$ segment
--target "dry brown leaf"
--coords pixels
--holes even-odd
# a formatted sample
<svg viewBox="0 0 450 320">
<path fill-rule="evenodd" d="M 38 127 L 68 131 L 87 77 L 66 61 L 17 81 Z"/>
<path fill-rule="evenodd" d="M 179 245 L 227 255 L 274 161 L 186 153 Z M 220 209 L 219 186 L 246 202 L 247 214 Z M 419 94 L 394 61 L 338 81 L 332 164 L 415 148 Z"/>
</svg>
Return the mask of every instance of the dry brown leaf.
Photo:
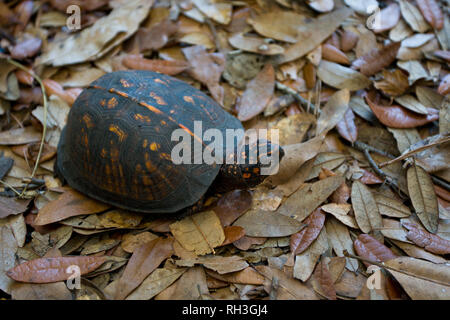
<svg viewBox="0 0 450 320">
<path fill-rule="evenodd" d="M 365 55 L 361 57 L 357 60 L 353 62 L 353 67 L 359 68 L 361 73 L 367 76 L 371 76 L 377 73 L 395 61 L 398 51 L 402 43 L 394 42 L 386 46 L 381 49 L 375 48 Z"/>
<path fill-rule="evenodd" d="M 20 213 L 23 213 L 28 207 L 29 202 L 30 204 L 30 200 L 24 200 L 13 198 L 0 197 L 0 219 L 3 218 L 7 217 L 11 215 L 16 215 Z"/>
<path fill-rule="evenodd" d="M 290 250 L 293 255 L 297 255 L 301 253 L 308 248 L 309 245 L 316 239 L 324 225 L 325 219 L 325 215 L 319 207 L 310 215 L 303 221 L 308 226 L 299 232 L 291 235 L 290 240 Z"/>
<path fill-rule="evenodd" d="M 288 216 L 274 212 L 264 211 L 257 209 L 251 209 L 234 223 L 234 225 L 244 228 L 246 235 L 252 237 L 280 237 L 292 235 L 305 227 L 304 224 Z"/>
<path fill-rule="evenodd" d="M 327 177 L 337 175 L 330 171 L 338 167 L 343 163 L 344 163 L 346 159 L 344 154 L 340 153 L 332 152 L 323 152 L 319 153 L 315 159 L 313 166 L 309 175 L 306 180 L 310 180 L 319 177 L 320 181 Z M 322 173 L 327 172 L 327 175 Z"/>
<path fill-rule="evenodd" d="M 395 101 L 407 109 L 417 113 L 427 115 L 428 113 L 428 109 L 416 99 L 411 95 L 407 94 L 403 95 L 402 95 L 395 98 Z"/>
<path fill-rule="evenodd" d="M 260 285 L 264 284 L 264 277 L 254 269 L 252 267 L 248 267 L 243 270 L 231 273 L 225 274 L 220 274 L 211 270 L 206 270 L 207 274 L 217 280 L 230 283 L 241 284 L 247 284 Z"/>
<path fill-rule="evenodd" d="M 400 19 L 401 15 L 400 9 L 399 5 L 395 3 L 391 3 L 386 7 L 381 10 L 378 14 L 376 14 L 374 18 L 376 19 L 372 25 L 372 30 L 376 33 L 380 33 L 391 29 L 395 27 L 398 23 Z"/>
<path fill-rule="evenodd" d="M 39 38 L 35 37 L 31 37 L 31 38 L 25 40 L 15 45 L 11 50 L 11 57 L 15 59 L 21 60 L 26 58 L 30 58 L 36 55 L 40 49 L 42 44 L 42 40 Z"/>
<path fill-rule="evenodd" d="M 329 300 L 336 300 L 336 291 L 334 287 L 334 282 L 331 274 L 327 264 L 322 257 L 322 260 L 318 263 L 314 272 L 313 276 L 315 280 L 320 286 L 320 294 L 325 297 Z"/>
<path fill-rule="evenodd" d="M 239 33 L 228 38 L 229 43 L 234 47 L 241 50 L 250 52 L 257 53 L 264 55 L 276 55 L 284 53 L 284 48 L 276 44 L 271 44 L 266 42 L 263 38 L 255 37 L 245 36 Z"/>
<path fill-rule="evenodd" d="M 402 225 L 409 230 L 407 234 L 407 238 L 412 241 L 417 245 L 432 253 L 444 255 L 450 253 L 450 241 L 442 238 L 437 235 L 432 234 L 426 231 L 427 230 L 422 230 L 418 228 L 414 224 L 410 223 L 403 223 Z"/>
<path fill-rule="evenodd" d="M 348 108 L 344 115 L 344 117 L 338 122 L 336 126 L 337 130 L 342 137 L 348 141 L 352 143 L 353 143 L 357 140 L 358 136 L 358 130 L 355 124 L 355 117 L 353 112 L 351 108 Z"/>
<path fill-rule="evenodd" d="M 87 197 L 72 189 L 67 189 L 59 198 L 46 204 L 42 209 L 40 209 L 37 217 L 34 223 L 40 226 L 60 221 L 70 217 L 101 212 L 107 210 L 110 206 Z"/>
<path fill-rule="evenodd" d="M 207 285 L 205 272 L 202 266 L 199 266 L 190 268 L 174 283 L 155 297 L 155 300 L 197 300 L 201 299 L 205 295 L 209 294 L 209 291 Z"/>
<path fill-rule="evenodd" d="M 358 181 L 354 181 L 351 194 L 352 204 L 355 215 L 356 220 L 361 230 L 366 233 L 382 228 L 382 221 L 381 216 L 379 212 L 377 204 L 373 195 L 368 187 Z"/>
<path fill-rule="evenodd" d="M 173 251 L 173 238 L 162 238 L 160 237 L 148 243 L 145 243 L 134 251 L 118 283 L 115 298 L 119 300 L 124 299 L 146 279 L 148 275 L 152 273 L 162 262 L 172 255 Z"/>
<path fill-rule="evenodd" d="M 400 7 L 402 15 L 405 20 L 412 29 L 417 32 L 422 33 L 426 32 L 429 28 L 429 26 L 422 15 L 418 8 L 410 2 L 405 0 L 400 0 Z"/>
<path fill-rule="evenodd" d="M 378 262 L 385 262 L 389 260 L 398 257 L 390 249 L 373 237 L 367 234 L 360 234 L 354 243 L 354 247 L 357 254 L 361 257 L 368 260 Z M 364 262 L 368 267 L 369 263 L 364 261 Z"/>
<path fill-rule="evenodd" d="M 344 253 L 345 249 L 349 254 L 354 254 L 353 243 L 348 229 L 345 225 L 341 223 L 335 218 L 327 219 L 327 220 L 325 225 L 330 244 L 333 250 L 338 257 L 344 257 Z M 345 265 L 348 270 L 356 272 L 358 269 L 358 261 L 353 258 L 346 258 L 345 257 L 346 261 Z"/>
<path fill-rule="evenodd" d="M 200 46 L 190 46 L 192 47 L 183 48 L 182 51 L 189 63 L 191 67 L 188 71 L 191 76 L 207 86 L 211 94 L 218 103 L 222 104 L 224 95 L 223 88 L 219 85 L 219 81 L 225 66 L 225 63 L 223 55 L 219 53 L 208 53 L 204 47 Z"/>
<path fill-rule="evenodd" d="M 444 16 L 440 7 L 440 6 L 436 0 L 417 0 L 416 2 L 418 7 L 422 13 L 426 21 L 435 29 L 439 30 L 443 28 L 444 26 Z"/>
<path fill-rule="evenodd" d="M 344 180 L 343 176 L 333 176 L 316 182 L 311 184 L 307 183 L 289 197 L 279 208 L 276 212 L 289 217 L 293 217 L 299 221 L 303 221 L 309 214 L 319 206 L 341 185 Z"/>
<path fill-rule="evenodd" d="M 297 42 L 293 45 L 287 48 L 281 59 L 280 63 L 288 62 L 302 57 L 317 47 L 336 30 L 341 23 L 348 17 L 349 17 L 352 11 L 349 8 L 343 7 L 330 13 L 323 15 L 316 19 L 307 19 L 300 30 L 298 30 L 299 34 L 294 38 Z M 271 22 L 271 26 L 273 25 L 273 21 L 267 20 Z"/>
<path fill-rule="evenodd" d="M 322 47 L 322 58 L 326 60 L 327 60 L 341 64 L 346 64 L 346 65 L 350 64 L 350 62 L 347 56 L 340 50 L 334 46 L 330 44 L 323 44 Z"/>
<path fill-rule="evenodd" d="M 268 62 L 261 71 L 257 75 L 257 76 L 248 83 L 246 88 L 237 107 L 238 111 L 238 119 L 242 121 L 248 121 L 263 111 L 273 94 L 275 85 L 275 72 L 273 66 Z"/>
<path fill-rule="evenodd" d="M 163 73 L 169 75 L 175 75 L 184 71 L 189 67 L 188 63 L 184 61 L 172 60 L 148 59 L 141 57 L 138 55 L 127 55 L 122 59 L 122 63 L 127 67 L 131 69 L 140 70 L 146 70 L 158 72 Z"/>
<path fill-rule="evenodd" d="M 201 255 L 214 252 L 214 248 L 221 245 L 225 239 L 223 228 L 219 219 L 213 211 L 204 211 L 185 218 L 170 224 L 170 229 L 173 235 L 186 250 L 195 252 L 196 254 Z"/>
<path fill-rule="evenodd" d="M 238 218 L 249 209 L 252 203 L 252 196 L 250 192 L 246 190 L 234 190 L 223 195 L 218 201 L 216 205 L 213 209 L 219 218 L 223 227 L 225 227 L 230 225 Z"/>
<path fill-rule="evenodd" d="M 324 135 L 334 128 L 344 116 L 346 112 L 349 107 L 350 95 L 350 90 L 344 89 L 337 92 L 331 96 L 326 105 L 322 108 L 321 113 L 317 121 L 316 136 L 323 134 Z"/>
<path fill-rule="evenodd" d="M 319 12 L 328 12 L 333 10 L 334 6 L 334 0 L 311 0 L 307 2 L 310 7 Z"/>
<path fill-rule="evenodd" d="M 236 226 L 228 226 L 224 228 L 225 239 L 221 246 L 228 245 L 228 244 L 233 243 L 239 240 L 245 236 L 245 231 L 242 227 Z"/>
<path fill-rule="evenodd" d="M 409 87 L 408 77 L 401 70 L 397 69 L 390 71 L 385 69 L 381 72 L 383 73 L 383 78 L 379 81 L 374 82 L 374 87 L 380 90 L 387 94 L 395 97 L 403 94 Z"/>
<path fill-rule="evenodd" d="M 27 127 L 8 130 L 0 132 L 0 145 L 17 145 L 37 142 L 41 140 L 41 133 L 36 130 L 33 126 L 27 126 Z"/>
<path fill-rule="evenodd" d="M 209 0 L 194 0 L 192 1 L 199 10 L 205 15 L 218 23 L 226 25 L 230 23 L 231 19 L 232 11 L 232 4 L 225 2 L 220 2 Z"/>
<path fill-rule="evenodd" d="M 436 233 L 438 228 L 439 212 L 437 199 L 431 178 L 423 168 L 417 165 L 414 165 L 408 169 L 407 174 L 408 191 L 413 205 L 417 215 L 420 220 L 428 231 L 432 233 Z"/>
<path fill-rule="evenodd" d="M 322 81 L 331 86 L 340 89 L 347 89 L 351 91 L 355 91 L 363 89 L 371 85 L 371 81 L 367 77 L 361 73 L 354 70 L 326 60 L 322 60 L 319 66 L 317 73 L 318 76 Z"/>
<path fill-rule="evenodd" d="M 438 93 L 444 96 L 450 93 L 450 74 L 448 74 L 444 77 L 443 77 L 440 83 L 437 92 L 438 90 Z"/>
<path fill-rule="evenodd" d="M 11 289 L 11 293 L 12 299 L 17 300 L 73 300 L 72 294 L 64 282 L 60 282 L 41 284 L 25 283 L 15 282 Z"/>
<path fill-rule="evenodd" d="M 281 300 L 317 300 L 318 298 L 314 292 L 305 285 L 299 281 L 287 275 L 282 271 L 277 269 L 266 266 L 260 266 L 254 268 L 265 277 L 269 280 L 266 281 L 265 288 L 266 292 L 270 293 L 272 290 L 276 290 L 270 285 L 273 283 L 273 278 L 276 277 L 278 281 L 278 285 L 276 299 Z"/>
<path fill-rule="evenodd" d="M 143 232 L 136 234 L 132 234 L 128 233 L 123 235 L 121 243 L 121 246 L 125 252 L 131 253 L 135 252 L 133 251 L 138 248 L 144 244 L 152 241 L 159 237 L 158 236 L 150 232 Z"/>
<path fill-rule="evenodd" d="M 341 39 L 340 46 L 342 50 L 342 51 L 347 52 L 353 49 L 356 45 L 359 39 L 359 36 L 355 33 L 350 30 L 345 30 L 345 31 L 341 33 Z"/>
<path fill-rule="evenodd" d="M 400 218 L 409 217 L 411 213 L 408 207 L 398 200 L 387 196 L 380 193 L 375 193 L 374 195 L 376 203 L 377 203 L 380 214 L 391 217 Z"/>
<path fill-rule="evenodd" d="M 16 266 L 8 271 L 7 274 L 10 278 L 20 282 L 39 283 L 45 283 L 56 282 L 66 280 L 73 274 L 66 269 L 74 265 L 79 267 L 81 276 L 95 270 L 106 261 L 106 257 L 102 256 L 95 257 L 81 256 L 74 256 L 72 257 L 67 257 L 41 258 L 28 261 Z"/>
<path fill-rule="evenodd" d="M 13 268 L 16 262 L 16 252 L 18 248 L 17 242 L 11 229 L 8 225 L 2 225 L 0 228 L 0 241 L 1 245 L 0 248 L 0 289 L 5 292 L 9 294 L 11 291 L 11 287 L 14 282 L 11 278 L 7 276 L 7 271 Z"/>
<path fill-rule="evenodd" d="M 436 109 L 428 108 L 428 115 L 421 115 L 411 111 L 398 105 L 383 106 L 375 102 L 375 95 L 372 91 L 371 93 L 365 95 L 366 100 L 371 109 L 376 116 L 380 122 L 389 127 L 396 128 L 412 128 L 424 125 L 430 122 L 437 120 L 439 116 Z"/>
<path fill-rule="evenodd" d="M 450 300 L 450 268 L 445 264 L 436 264 L 418 259 L 407 257 L 399 257 L 388 261 L 384 264 L 390 268 L 388 270 L 401 285 L 412 299 L 417 300 Z"/>
<path fill-rule="evenodd" d="M 226 274 L 240 271 L 247 268 L 249 266 L 247 262 L 242 258 L 238 256 L 229 256 L 225 257 L 221 256 L 208 255 L 206 256 L 200 257 L 193 259 L 184 259 L 176 261 L 176 265 L 183 267 L 191 267 L 197 264 L 201 264 L 206 268 L 213 270 L 220 274 Z"/>
<path fill-rule="evenodd" d="M 322 229 L 315 241 L 302 253 L 295 256 L 295 262 L 293 272 L 294 278 L 300 279 L 303 282 L 309 279 L 313 272 L 316 264 L 319 259 L 329 248 L 328 238 L 327 233 L 325 228 Z"/>
<path fill-rule="evenodd" d="M 67 38 L 63 38 L 53 41 L 46 46 L 43 54 L 36 60 L 40 64 L 51 64 L 54 66 L 59 66 L 95 60 L 105 55 L 112 48 L 125 40 L 133 34 L 138 29 L 140 22 L 146 18 L 151 7 L 155 1 L 139 0 L 131 0 L 115 8 L 107 15 L 97 20 L 92 26 L 85 28 L 79 33 L 72 35 Z"/>
</svg>

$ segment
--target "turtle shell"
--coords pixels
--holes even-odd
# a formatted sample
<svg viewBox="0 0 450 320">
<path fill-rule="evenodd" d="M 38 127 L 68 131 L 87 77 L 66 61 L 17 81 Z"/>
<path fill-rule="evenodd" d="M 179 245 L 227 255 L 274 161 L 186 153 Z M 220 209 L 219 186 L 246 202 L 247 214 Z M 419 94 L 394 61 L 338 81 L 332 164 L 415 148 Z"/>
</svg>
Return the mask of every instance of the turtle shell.
<svg viewBox="0 0 450 320">
<path fill-rule="evenodd" d="M 73 188 L 93 198 L 118 207 L 138 212 L 155 213 L 170 213 L 179 211 L 196 203 L 205 193 L 219 172 L 220 165 L 203 163 L 174 164 L 171 159 L 172 148 L 180 142 L 171 140 L 173 130 L 181 129 L 188 133 L 192 139 L 200 139 L 194 128 L 194 121 L 201 121 L 202 131 L 212 128 L 219 129 L 225 138 L 225 129 L 243 129 L 240 121 L 222 109 L 216 102 L 199 90 L 182 81 L 166 75 L 148 71 L 119 71 L 106 74 L 87 87 L 79 96 L 71 108 L 66 126 L 63 130 L 58 147 L 57 154 L 56 171 Z"/>
</svg>

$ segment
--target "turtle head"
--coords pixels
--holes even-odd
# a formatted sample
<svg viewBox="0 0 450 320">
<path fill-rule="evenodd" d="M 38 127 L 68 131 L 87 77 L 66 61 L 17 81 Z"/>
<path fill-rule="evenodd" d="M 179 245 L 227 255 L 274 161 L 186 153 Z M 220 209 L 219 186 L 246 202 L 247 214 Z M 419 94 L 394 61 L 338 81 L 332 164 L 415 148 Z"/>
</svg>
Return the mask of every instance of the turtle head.
<svg viewBox="0 0 450 320">
<path fill-rule="evenodd" d="M 253 143 L 247 143 L 239 146 L 235 152 L 229 155 L 226 162 L 222 166 L 216 182 L 217 189 L 222 191 L 228 191 L 236 189 L 248 189 L 256 186 L 264 181 L 267 176 L 276 173 L 279 164 L 284 155 L 284 151 L 279 145 L 275 144 L 268 140 L 260 139 Z"/>
</svg>

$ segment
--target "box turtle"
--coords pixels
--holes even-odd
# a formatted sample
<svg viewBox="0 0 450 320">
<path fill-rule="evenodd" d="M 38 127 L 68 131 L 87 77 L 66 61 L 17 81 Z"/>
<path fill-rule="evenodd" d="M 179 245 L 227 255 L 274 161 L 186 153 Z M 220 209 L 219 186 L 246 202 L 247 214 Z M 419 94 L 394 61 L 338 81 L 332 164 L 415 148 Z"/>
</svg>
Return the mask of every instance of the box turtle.
<svg viewBox="0 0 450 320">
<path fill-rule="evenodd" d="M 199 139 L 194 127 L 194 121 L 200 121 L 203 133 L 209 129 L 219 129 L 225 138 L 227 129 L 243 129 L 241 122 L 223 109 L 216 102 L 199 90 L 180 80 L 166 75 L 148 71 L 119 71 L 106 74 L 95 81 L 83 90 L 71 108 L 66 125 L 62 132 L 58 147 L 55 165 L 55 174 L 71 187 L 93 198 L 120 208 L 138 212 L 167 214 L 183 212 L 188 208 L 200 209 L 199 205 L 207 192 L 224 192 L 229 190 L 253 187 L 263 181 L 265 176 L 260 173 L 261 162 L 238 161 L 207 164 L 203 161 L 177 164 L 172 161 L 171 152 L 178 141 L 172 141 L 172 134 L 176 129 L 181 129 L 195 139 Z M 239 151 L 246 156 L 255 148 L 261 147 L 262 143 L 267 144 L 267 154 L 277 152 L 278 158 L 283 156 L 282 149 L 266 140 L 259 140 L 254 144 L 247 144 Z M 223 151 L 224 157 L 236 157 L 238 148 Z M 200 145 L 205 149 L 205 142 Z"/>
</svg>

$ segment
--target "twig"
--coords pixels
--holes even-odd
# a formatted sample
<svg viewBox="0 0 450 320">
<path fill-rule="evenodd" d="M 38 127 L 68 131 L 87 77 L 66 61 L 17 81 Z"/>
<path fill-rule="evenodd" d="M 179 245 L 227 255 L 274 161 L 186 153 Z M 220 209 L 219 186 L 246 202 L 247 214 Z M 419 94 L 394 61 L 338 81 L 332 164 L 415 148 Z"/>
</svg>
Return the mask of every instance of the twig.
<svg viewBox="0 0 450 320">
<path fill-rule="evenodd" d="M 450 184 L 444 181 L 439 178 L 432 175 L 430 175 L 432 180 L 435 184 L 440 186 L 448 191 L 450 191 Z"/>
<path fill-rule="evenodd" d="M 381 163 L 379 167 L 383 167 L 398 161 L 402 160 L 411 156 L 416 153 L 420 152 L 427 149 L 450 141 L 450 137 L 443 137 L 442 139 L 435 141 L 430 141 L 430 143 L 416 148 L 409 151 L 405 152 L 400 156 L 396 158 L 386 162 Z M 426 144 L 426 140 L 422 141 L 421 142 L 421 143 L 425 141 Z M 435 137 L 436 136 L 432 136 L 431 138 Z"/>
<path fill-rule="evenodd" d="M 380 150 L 376 148 L 366 144 L 360 141 L 356 141 L 354 144 L 355 147 L 359 150 L 363 152 L 365 151 L 363 150 L 369 150 L 370 152 L 374 152 L 389 158 L 392 159 L 396 158 L 392 155 L 384 151 Z"/>
<path fill-rule="evenodd" d="M 311 110 L 311 113 L 315 114 L 316 112 L 320 113 L 321 112 L 317 110 L 316 106 L 305 99 L 299 94 L 294 90 L 281 83 L 278 81 L 275 82 L 277 89 L 288 94 L 292 95 L 303 107 Z"/>
<path fill-rule="evenodd" d="M 44 85 L 40 77 L 35 74 L 32 70 L 30 70 L 21 64 L 9 58 L 8 57 L 7 62 L 26 72 L 36 79 L 40 85 L 42 91 L 43 101 L 44 114 L 43 131 L 41 140 L 38 154 L 36 160 L 36 162 L 31 175 L 30 179 L 31 181 L 34 177 L 38 168 L 43 150 L 45 140 L 47 125 L 47 99 Z M 22 198 L 27 190 L 28 185 L 27 183 L 19 196 Z"/>
<path fill-rule="evenodd" d="M 378 166 L 370 154 L 370 150 L 371 151 L 377 152 L 375 150 L 379 151 L 386 155 L 386 153 L 380 150 L 374 148 L 366 144 L 359 141 L 356 141 L 354 145 L 359 150 L 363 152 L 365 157 L 376 174 L 383 178 L 386 182 L 394 188 L 400 196 L 407 196 L 399 187 L 398 183 L 395 179 L 391 177 L 378 167 Z"/>
</svg>

